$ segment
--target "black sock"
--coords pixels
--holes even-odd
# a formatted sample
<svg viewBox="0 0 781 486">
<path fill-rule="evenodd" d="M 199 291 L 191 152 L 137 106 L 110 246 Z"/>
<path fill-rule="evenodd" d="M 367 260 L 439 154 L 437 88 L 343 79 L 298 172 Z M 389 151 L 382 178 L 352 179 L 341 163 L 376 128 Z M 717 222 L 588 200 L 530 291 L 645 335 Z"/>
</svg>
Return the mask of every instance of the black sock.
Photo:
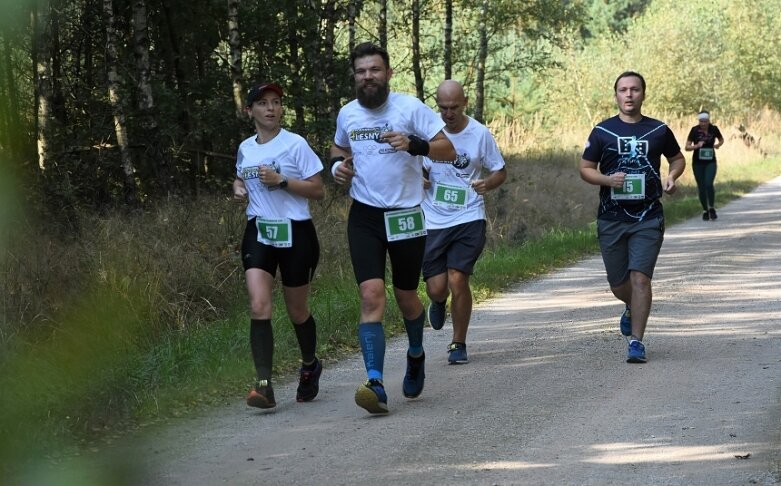
<svg viewBox="0 0 781 486">
<path fill-rule="evenodd" d="M 273 337 L 273 333 L 270 319 L 251 319 L 250 334 L 250 346 L 258 380 L 267 380 L 270 384 L 272 373 L 274 344 Z"/>
<path fill-rule="evenodd" d="M 294 328 L 301 352 L 302 362 L 305 364 L 309 363 L 310 365 L 314 364 L 316 353 L 317 336 L 315 320 L 311 314 L 305 322 L 298 324 L 294 323 Z"/>
</svg>

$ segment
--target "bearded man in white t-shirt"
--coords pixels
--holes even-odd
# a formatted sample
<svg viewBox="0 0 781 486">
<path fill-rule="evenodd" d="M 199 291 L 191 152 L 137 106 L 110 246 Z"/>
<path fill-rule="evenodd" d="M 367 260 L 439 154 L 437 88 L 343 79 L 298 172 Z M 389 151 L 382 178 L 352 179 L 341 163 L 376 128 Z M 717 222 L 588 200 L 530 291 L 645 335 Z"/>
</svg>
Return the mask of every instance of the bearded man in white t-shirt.
<svg viewBox="0 0 781 486">
<path fill-rule="evenodd" d="M 385 309 L 385 269 L 386 253 L 390 258 L 395 300 L 403 316 L 409 342 L 406 373 L 403 382 L 403 395 L 408 398 L 416 398 L 423 391 L 425 355 L 423 345 L 424 307 L 417 293 L 425 244 L 426 229 L 420 204 L 423 200 L 422 167 L 424 155 L 440 160 L 454 160 L 456 155 L 451 143 L 443 133 L 444 123 L 433 111 L 415 97 L 390 92 L 389 82 L 393 74 L 386 49 L 367 42 L 357 45 L 351 56 L 357 99 L 346 104 L 339 112 L 334 143 L 331 149 L 332 173 L 337 184 L 350 184 L 350 195 L 353 199 L 348 219 L 348 239 L 352 263 L 359 290 L 361 304 L 358 333 L 368 379 L 355 392 L 355 403 L 371 413 L 388 413 L 387 398 L 383 383 L 385 341 L 382 320 Z"/>
<path fill-rule="evenodd" d="M 467 364 L 466 337 L 472 309 L 472 295 L 468 280 L 486 242 L 486 228 L 484 194 L 499 187 L 506 179 L 505 162 L 491 133 L 486 127 L 463 112 L 468 101 L 461 84 L 453 80 L 446 80 L 438 87 L 436 101 L 445 125 L 445 133 L 456 149 L 457 159 L 443 161 L 428 157 L 424 162 L 426 196 L 422 206 L 426 218 L 427 238 L 422 271 L 427 293 L 431 301 L 428 310 L 429 324 L 437 331 L 444 326 L 446 318 L 446 302 L 451 294 L 452 342 L 448 347 L 448 363 L 453 364 Z M 483 170 L 488 171 L 484 178 Z"/>
</svg>

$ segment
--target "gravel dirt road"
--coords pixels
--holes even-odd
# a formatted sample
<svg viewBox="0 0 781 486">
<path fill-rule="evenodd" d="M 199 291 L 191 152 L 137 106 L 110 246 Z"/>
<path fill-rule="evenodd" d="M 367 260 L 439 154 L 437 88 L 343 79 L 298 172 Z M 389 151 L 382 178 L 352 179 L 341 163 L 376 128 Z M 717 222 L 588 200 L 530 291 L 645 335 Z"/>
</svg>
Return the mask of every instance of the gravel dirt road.
<svg viewBox="0 0 781 486">
<path fill-rule="evenodd" d="M 248 409 L 241 401 L 204 417 L 184 420 L 138 444 L 127 455 L 144 474 L 141 483 L 160 485 L 308 485 L 391 484 L 722 485 L 781 484 L 781 178 L 777 178 L 752 193 L 720 209 L 718 221 L 691 220 L 668 228 L 654 280 L 654 303 L 645 339 L 649 361 L 643 365 L 625 363 L 626 343 L 617 328 L 623 306 L 610 295 L 600 257 L 593 257 L 541 278 L 512 287 L 505 294 L 475 307 L 469 338 L 470 364 L 449 367 L 445 350 L 450 338 L 450 322 L 440 332 L 426 328 L 427 378 L 423 395 L 415 400 L 404 399 L 401 390 L 406 344 L 399 338 L 388 343 L 385 374 L 390 410 L 388 416 L 371 416 L 353 403 L 353 392 L 365 375 L 360 357 L 326 363 L 319 398 L 308 404 L 295 403 L 295 382 L 275 386 L 278 408 L 270 413 Z"/>
</svg>

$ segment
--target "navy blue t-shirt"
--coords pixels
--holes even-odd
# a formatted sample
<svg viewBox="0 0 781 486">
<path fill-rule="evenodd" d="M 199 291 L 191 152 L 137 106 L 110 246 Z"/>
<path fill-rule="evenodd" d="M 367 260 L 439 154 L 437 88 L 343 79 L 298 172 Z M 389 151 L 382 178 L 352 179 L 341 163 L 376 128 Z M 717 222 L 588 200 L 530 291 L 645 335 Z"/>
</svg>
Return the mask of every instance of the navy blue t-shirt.
<svg viewBox="0 0 781 486">
<path fill-rule="evenodd" d="M 644 116 L 638 123 L 627 123 L 614 116 L 599 123 L 590 133 L 582 159 L 597 163 L 599 171 L 606 176 L 620 171 L 629 174 L 645 174 L 645 195 L 644 199 L 624 200 L 614 199 L 611 194 L 611 187 L 600 186 L 600 199 L 598 218 L 607 220 L 637 222 L 663 214 L 661 200 L 663 192 L 660 170 L 660 161 L 663 154 L 667 159 L 680 153 L 680 147 L 668 126 L 661 121 Z"/>
</svg>

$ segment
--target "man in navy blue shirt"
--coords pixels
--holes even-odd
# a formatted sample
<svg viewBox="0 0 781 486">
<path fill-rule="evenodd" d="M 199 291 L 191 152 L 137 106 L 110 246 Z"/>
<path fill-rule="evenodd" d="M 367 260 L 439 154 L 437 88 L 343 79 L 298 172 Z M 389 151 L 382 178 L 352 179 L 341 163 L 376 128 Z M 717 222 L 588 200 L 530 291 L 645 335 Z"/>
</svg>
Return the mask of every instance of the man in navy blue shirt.
<svg viewBox="0 0 781 486">
<path fill-rule="evenodd" d="M 676 189 L 676 181 L 685 170 L 685 159 L 670 128 L 661 121 L 644 116 L 641 111 L 646 85 L 644 78 L 638 73 L 629 71 L 620 74 L 613 86 L 619 114 L 598 124 L 590 133 L 580 164 L 580 178 L 591 184 L 600 186 L 600 198 L 597 223 L 599 243 L 611 292 L 627 305 L 620 319 L 620 331 L 628 339 L 627 363 L 646 363 L 645 347 L 642 342 L 652 302 L 651 280 L 664 235 L 664 218 L 661 200 L 663 193 L 672 194 Z M 660 169 L 662 154 L 669 161 L 668 175 L 663 179 Z"/>
</svg>

